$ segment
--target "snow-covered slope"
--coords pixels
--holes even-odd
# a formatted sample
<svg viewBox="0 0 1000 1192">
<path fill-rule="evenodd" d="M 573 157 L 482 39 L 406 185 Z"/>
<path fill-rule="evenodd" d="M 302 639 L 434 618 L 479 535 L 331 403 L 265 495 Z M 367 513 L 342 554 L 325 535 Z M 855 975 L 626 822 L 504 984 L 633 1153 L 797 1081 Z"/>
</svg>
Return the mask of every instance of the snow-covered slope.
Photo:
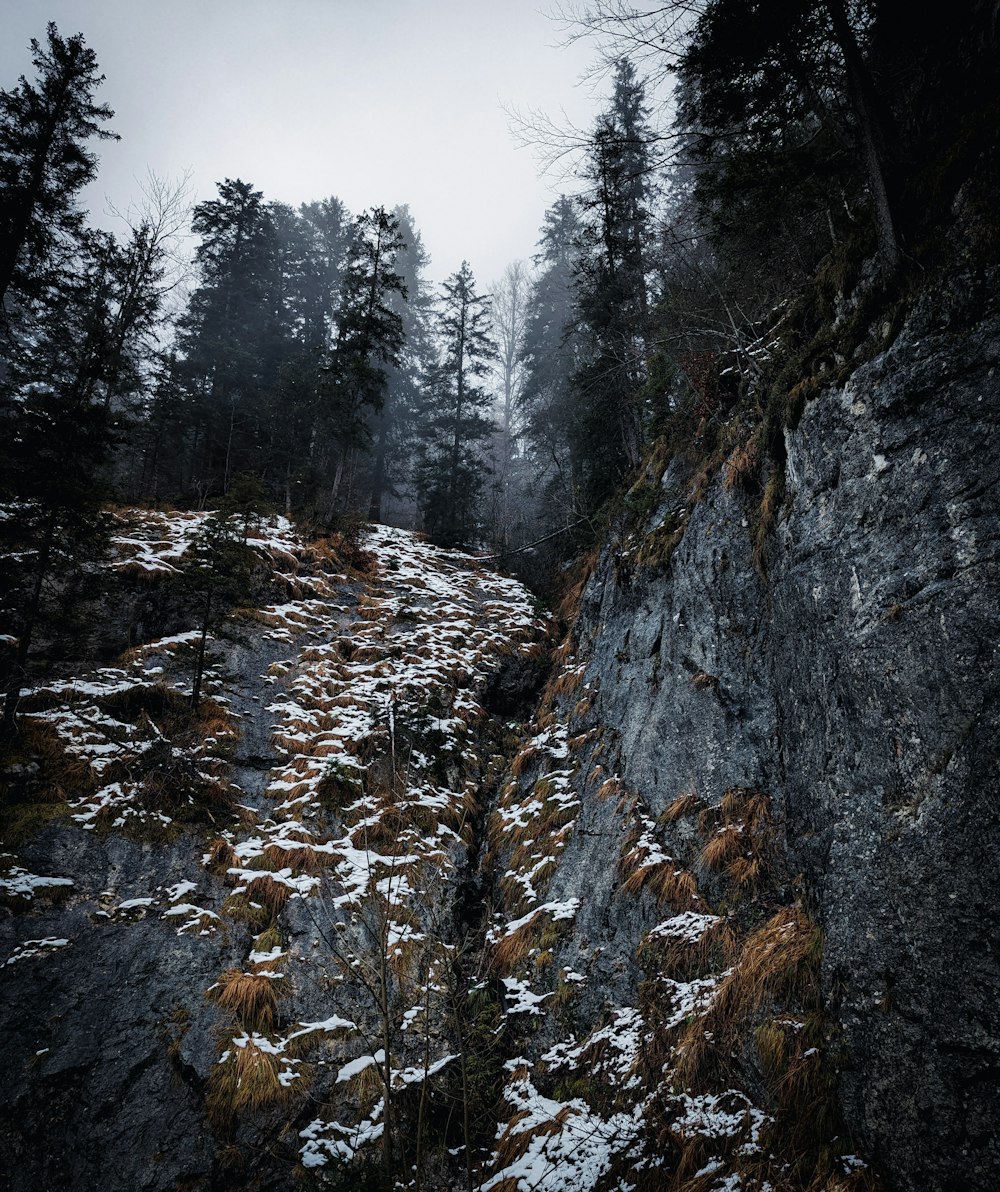
<svg viewBox="0 0 1000 1192">
<path fill-rule="evenodd" d="M 251 532 L 250 542 L 268 561 L 279 602 L 238 611 L 210 641 L 204 700 L 197 716 L 186 707 L 197 629 L 147 641 L 110 665 L 23 691 L 23 756 L 13 777 L 36 801 L 12 820 L 0 890 L 10 913 L 0 927 L 7 988 L 10 1122 L 2 1140 L 14 1186 L 174 1187 L 178 1179 L 222 1186 L 293 1186 L 295 1169 L 336 1178 L 357 1150 L 402 1169 L 404 1136 L 424 1107 L 438 1119 L 466 1064 L 455 1019 L 474 977 L 462 957 L 474 948 L 468 889 L 481 818 L 480 799 L 498 763 L 501 731 L 482 703 L 502 669 L 537 667 L 546 630 L 523 587 L 456 552 L 439 551 L 406 532 L 374 527 L 343 570 L 335 543 L 307 544 L 280 518 Z M 142 584 L 172 582 L 203 515 L 131 512 L 123 516 L 111 566 Z M 226 1164 L 264 1145 L 271 1157 L 251 1175 L 227 1174 Z M 45 1126 L 55 1104 L 66 1124 L 54 1137 Z M 445 1142 L 464 1145 L 450 1125 Z"/>
</svg>

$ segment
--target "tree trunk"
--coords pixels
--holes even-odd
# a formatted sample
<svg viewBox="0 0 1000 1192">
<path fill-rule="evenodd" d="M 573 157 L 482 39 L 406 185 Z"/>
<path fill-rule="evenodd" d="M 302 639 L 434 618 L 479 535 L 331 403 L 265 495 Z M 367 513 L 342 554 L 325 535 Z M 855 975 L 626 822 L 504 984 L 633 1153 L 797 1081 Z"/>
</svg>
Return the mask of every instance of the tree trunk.
<svg viewBox="0 0 1000 1192">
<path fill-rule="evenodd" d="M 462 1115 L 466 1192 L 473 1192 L 471 1136 L 471 1125 L 469 1107 L 469 1093 L 467 1039 L 463 1028 L 464 1020 L 463 1016 L 467 1002 L 467 991 L 464 980 L 460 980 L 456 992 L 455 1015 L 462 1093 Z"/>
<path fill-rule="evenodd" d="M 461 537 L 457 505 L 458 471 L 460 452 L 461 421 L 464 402 L 464 357 L 467 305 L 463 300 L 457 357 L 456 376 L 457 396 L 453 440 L 450 467 L 449 490 L 450 504 L 449 515 L 451 526 L 453 532 L 451 536 L 457 540 Z"/>
<path fill-rule="evenodd" d="M 19 698 L 21 682 L 25 672 L 32 638 L 40 609 L 42 588 L 49 569 L 55 533 L 55 514 L 51 513 L 47 520 L 38 557 L 34 582 L 30 599 L 23 615 L 15 657 L 5 693 L 3 716 L 0 726 L 0 739 L 9 739 L 14 733 L 16 711 Z"/>
<path fill-rule="evenodd" d="M 382 1047 L 384 1055 L 382 1070 L 384 1089 L 383 1130 L 383 1175 L 387 1188 L 393 1188 L 393 1154 L 392 1133 L 394 1125 L 391 1109 L 392 1105 L 392 1090 L 390 1000 L 390 977 L 386 953 L 387 941 L 387 931 L 383 931 L 379 940 L 380 952 L 379 972 L 382 1027 Z"/>
<path fill-rule="evenodd" d="M 191 705 L 194 710 L 198 709 L 200 699 L 205 657 L 207 635 L 209 627 L 211 606 L 211 593 L 206 596 L 201 634 L 196 662 L 191 699 Z"/>
<path fill-rule="evenodd" d="M 422 1192 L 423 1184 L 423 1141 L 427 1099 L 428 1071 L 430 1064 L 430 1000 L 432 968 L 429 962 L 425 980 L 424 1001 L 424 1046 L 423 1063 L 424 1071 L 419 1102 L 416 1132 L 416 1192 Z"/>
<path fill-rule="evenodd" d="M 874 208 L 879 254 L 886 269 L 891 272 L 898 267 L 900 256 L 899 237 L 885 174 L 886 153 L 884 131 L 878 116 L 878 101 L 874 85 L 849 22 L 843 0 L 825 0 L 835 38 L 844 58 L 850 96 L 861 137 L 865 168 Z"/>
<path fill-rule="evenodd" d="M 236 398 L 235 394 L 231 399 L 230 417 L 225 456 L 223 486 L 223 493 L 228 492 L 230 475 L 230 469 L 232 445 L 234 432 L 236 408 Z"/>
<path fill-rule="evenodd" d="M 375 446 L 371 494 L 368 517 L 370 521 L 377 524 L 381 521 L 382 513 L 382 499 L 386 489 L 386 459 L 388 447 L 387 420 L 383 412 L 378 421 L 378 429 Z"/>
</svg>

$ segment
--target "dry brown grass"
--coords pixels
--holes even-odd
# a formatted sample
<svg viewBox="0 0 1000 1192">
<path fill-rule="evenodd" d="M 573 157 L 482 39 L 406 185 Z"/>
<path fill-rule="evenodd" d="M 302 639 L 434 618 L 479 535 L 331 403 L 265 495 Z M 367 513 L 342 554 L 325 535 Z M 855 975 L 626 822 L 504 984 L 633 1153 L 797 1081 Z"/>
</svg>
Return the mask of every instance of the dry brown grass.
<svg viewBox="0 0 1000 1192">
<path fill-rule="evenodd" d="M 408 976 L 416 977 L 416 965 L 425 953 L 426 943 L 420 936 L 420 917 L 413 911 L 409 911 L 403 907 L 397 906 L 392 909 L 391 918 L 393 924 L 398 927 L 410 927 L 417 933 L 416 937 L 407 937 L 393 944 L 386 952 L 389 968 L 398 981 Z"/>
<path fill-rule="evenodd" d="M 544 800 L 542 808 L 534 823 L 534 834 L 536 838 L 548 836 L 575 821 L 579 813 L 579 806 L 548 798 Z"/>
<path fill-rule="evenodd" d="M 228 884 L 235 884 L 235 878 L 229 874 L 228 870 L 239 866 L 239 858 L 232 844 L 221 836 L 212 841 L 209 847 L 209 860 L 207 868 L 213 873 L 224 875 Z"/>
<path fill-rule="evenodd" d="M 759 836 L 771 827 L 771 800 L 768 795 L 754 788 L 735 787 L 725 791 L 720 807 L 723 818 L 727 823 L 739 819 L 753 836 Z"/>
<path fill-rule="evenodd" d="M 726 462 L 725 468 L 724 487 L 728 490 L 739 489 L 750 491 L 759 483 L 760 471 L 763 459 L 763 437 L 762 428 L 758 427 L 746 440 L 735 448 Z"/>
<path fill-rule="evenodd" d="M 267 868 L 276 870 L 289 867 L 298 872 L 314 875 L 320 873 L 327 855 L 317 853 L 315 849 L 305 844 L 294 847 L 272 843 L 264 849 L 263 858 Z"/>
<path fill-rule="evenodd" d="M 243 1112 L 253 1112 L 284 1101 L 302 1090 L 305 1080 L 296 1080 L 290 1088 L 283 1086 L 279 1078 L 281 1058 L 259 1048 L 251 1039 L 242 1047 L 233 1047 L 226 1062 L 215 1064 L 209 1079 L 205 1105 L 209 1120 L 216 1129 L 226 1129 L 236 1114 Z"/>
<path fill-rule="evenodd" d="M 578 690 L 584 679 L 584 667 L 577 665 L 558 674 L 547 687 L 547 694 L 550 699 L 560 696 L 569 696 Z"/>
<path fill-rule="evenodd" d="M 523 964 L 535 943 L 537 935 L 538 922 L 542 912 L 540 911 L 515 931 L 501 938 L 494 946 L 491 959 L 493 970 L 499 974 L 511 974 Z"/>
<path fill-rule="evenodd" d="M 634 797 L 627 802 L 623 792 L 618 805 L 622 814 L 631 813 L 634 817 L 633 825 L 623 847 L 619 863 L 619 872 L 623 879 L 618 893 L 636 896 L 647 890 L 658 903 L 667 903 L 677 910 L 691 909 L 700 901 L 694 876 L 673 859 L 660 854 L 658 859 L 650 860 L 651 850 L 657 848 L 652 837 L 652 823 L 641 801 Z"/>
<path fill-rule="evenodd" d="M 542 752 L 539 746 L 529 745 L 518 753 L 511 764 L 511 771 L 514 776 L 520 777 L 526 768 L 534 762 L 540 757 Z"/>
<path fill-rule="evenodd" d="M 355 848 L 379 851 L 395 848 L 399 843 L 402 835 L 410 826 L 408 810 L 404 805 L 391 803 L 379 809 L 378 817 L 372 823 L 372 817 L 368 816 L 358 825 L 350 828 L 349 833 L 352 844 Z"/>
<path fill-rule="evenodd" d="M 598 789 L 596 793 L 596 798 L 601 801 L 605 801 L 612 798 L 619 798 L 624 796 L 627 792 L 624 783 L 617 777 L 613 777 L 604 781 Z"/>
<path fill-rule="evenodd" d="M 666 903 L 676 910 L 690 909 L 700 902 L 695 878 L 690 872 L 681 868 L 672 859 L 637 868 L 622 884 L 620 893 L 636 895 L 645 890 L 649 891 L 658 903 Z"/>
<path fill-rule="evenodd" d="M 38 785 L 45 790 L 45 802 L 55 802 L 95 792 L 98 784 L 87 762 L 78 756 L 70 753 L 53 725 L 27 715 L 21 718 L 18 728 L 17 752 L 23 757 L 38 764 L 40 771 Z"/>
<path fill-rule="evenodd" d="M 218 740 L 230 739 L 235 741 L 240 735 L 240 729 L 227 709 L 209 699 L 202 699 L 199 704 L 195 727 L 197 732 L 202 739 L 212 737 Z"/>
<path fill-rule="evenodd" d="M 277 926 L 272 925 L 256 936 L 254 940 L 254 951 L 259 952 L 269 952 L 276 948 L 282 947 L 283 943 L 281 933 Z"/>
<path fill-rule="evenodd" d="M 249 902 L 259 904 L 269 916 L 268 923 L 273 923 L 278 917 L 289 899 L 291 892 L 289 887 L 265 874 L 254 878 L 246 885 L 245 895 Z"/>
<path fill-rule="evenodd" d="M 331 761 L 315 789 L 315 795 L 323 806 L 330 811 L 339 812 L 352 803 L 362 794 L 363 788 L 359 773 L 355 768 L 340 765 Z"/>
<path fill-rule="evenodd" d="M 777 850 L 777 840 L 772 818 L 771 799 L 764 793 L 752 788 L 739 787 L 726 790 L 719 807 L 702 810 L 699 823 L 702 832 L 713 832 L 699 854 L 699 863 L 710 872 L 724 871 L 737 888 L 755 891 L 771 877 Z"/>
<path fill-rule="evenodd" d="M 729 865 L 734 858 L 739 856 L 743 846 L 744 834 L 740 824 L 728 824 L 718 830 L 703 847 L 699 855 L 700 862 L 709 870 L 716 871 Z"/>
<path fill-rule="evenodd" d="M 775 525 L 784 500 L 786 489 L 784 471 L 775 465 L 765 486 L 756 515 L 752 538 L 753 545 L 752 560 L 756 569 L 761 576 L 766 576 L 766 549 L 768 539 Z"/>
<path fill-rule="evenodd" d="M 565 636 L 561 641 L 553 650 L 551 656 L 554 665 L 559 666 L 565 663 L 574 656 L 576 644 L 574 634 L 570 633 Z"/>
<path fill-rule="evenodd" d="M 696 940 L 680 939 L 656 939 L 646 940 L 640 950 L 640 954 L 651 948 L 656 958 L 656 968 L 658 972 L 671 978 L 688 980 L 727 965 L 735 952 L 736 938 L 732 925 L 727 918 L 720 917 L 717 922 L 708 926 Z"/>
<path fill-rule="evenodd" d="M 568 623 L 575 619 L 583 591 L 598 561 L 600 550 L 599 546 L 594 546 L 591 550 L 581 555 L 569 574 L 567 582 L 562 595 L 556 606 L 556 613 L 561 621 Z"/>
<path fill-rule="evenodd" d="M 276 1024 L 278 1014 L 277 1003 L 280 980 L 257 973 L 245 972 L 238 968 L 230 968 L 222 974 L 207 996 L 224 1009 L 232 1013 L 246 1032 L 268 1033 Z"/>
<path fill-rule="evenodd" d="M 539 907 L 539 912 L 514 932 L 504 937 L 494 946 L 491 961 L 492 968 L 497 974 L 513 973 L 521 969 L 534 950 L 539 954 L 552 951 L 571 926 L 571 920 L 565 919 L 556 921 L 547 918 L 544 911 Z"/>
<path fill-rule="evenodd" d="M 700 796 L 693 790 L 681 794 L 673 800 L 659 816 L 658 822 L 664 825 L 674 823 L 681 819 L 694 814 L 703 809 L 704 803 Z"/>
<path fill-rule="evenodd" d="M 385 1083 L 383 1070 L 379 1064 L 371 1064 L 355 1075 L 349 1082 L 363 1112 L 369 1111 L 384 1094 Z"/>
<path fill-rule="evenodd" d="M 690 1085 L 712 1067 L 724 1065 L 733 1041 L 747 1037 L 752 1029 L 752 1018 L 765 1004 L 788 1005 L 816 995 L 822 942 L 820 931 L 799 907 L 785 907 L 746 939 L 739 950 L 732 967 L 720 980 L 710 1008 L 682 1030 L 677 1042 L 678 1056 L 677 1077 L 684 1085 Z"/>
</svg>

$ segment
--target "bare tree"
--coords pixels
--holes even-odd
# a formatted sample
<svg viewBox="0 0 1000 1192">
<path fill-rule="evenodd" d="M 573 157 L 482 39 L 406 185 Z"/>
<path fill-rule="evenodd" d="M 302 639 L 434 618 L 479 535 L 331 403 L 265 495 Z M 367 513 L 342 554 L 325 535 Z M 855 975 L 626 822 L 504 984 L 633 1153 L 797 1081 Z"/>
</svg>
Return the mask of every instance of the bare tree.
<svg viewBox="0 0 1000 1192">
<path fill-rule="evenodd" d="M 514 496 L 513 492 L 515 459 L 518 453 L 517 441 L 522 429 L 517 422 L 524 381 L 523 351 L 531 283 L 528 267 L 522 260 L 509 263 L 502 276 L 492 287 L 493 337 L 497 347 L 495 370 L 498 382 L 499 414 L 500 428 L 496 445 L 496 488 L 495 537 L 504 546 L 508 545 L 512 527 Z"/>
<path fill-rule="evenodd" d="M 498 354 L 496 371 L 500 382 L 501 423 L 503 435 L 512 441 L 518 433 L 515 423 L 517 408 L 523 383 L 522 351 L 525 331 L 530 280 L 528 268 L 523 261 L 517 260 L 508 265 L 499 281 L 492 286 L 494 333 Z"/>
</svg>

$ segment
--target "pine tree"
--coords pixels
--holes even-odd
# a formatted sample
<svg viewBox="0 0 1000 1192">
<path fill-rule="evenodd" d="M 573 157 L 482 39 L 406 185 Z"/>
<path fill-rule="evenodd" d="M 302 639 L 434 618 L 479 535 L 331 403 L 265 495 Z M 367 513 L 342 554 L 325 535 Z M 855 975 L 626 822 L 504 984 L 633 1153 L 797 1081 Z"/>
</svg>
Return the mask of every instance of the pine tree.
<svg viewBox="0 0 1000 1192">
<path fill-rule="evenodd" d="M 3 95 L 2 154 L 4 238 L 0 252 L 5 297 L 18 299 L 4 324 L 5 365 L 0 383 L 0 553 L 4 558 L 0 596 L 5 622 L 15 630 L 16 646 L 4 679 L 3 729 L 8 734 L 14 726 L 18 695 L 40 627 L 53 624 L 71 584 L 98 561 L 106 534 L 101 510 L 108 470 L 129 402 L 145 389 L 145 357 L 158 325 L 165 252 L 162 226 L 140 222 L 124 245 L 107 233 L 88 230 L 75 206 L 75 193 L 94 175 L 96 159 L 77 138 L 105 135 L 96 124 L 112 113 L 91 103 L 91 93 L 100 81 L 94 56 L 79 37 L 64 41 L 50 24 L 47 52 L 32 44 L 41 77 L 37 88 L 22 79 L 17 91 Z"/>
<path fill-rule="evenodd" d="M 232 472 L 246 468 L 260 443 L 260 427 L 255 406 L 263 388 L 265 348 L 273 334 L 276 311 L 274 284 L 277 252 L 276 221 L 261 192 L 239 179 L 218 183 L 219 198 L 199 204 L 193 212 L 192 231 L 202 239 L 194 255 L 201 279 L 180 322 L 179 347 L 187 383 L 198 397 L 196 471 L 205 489 L 225 491 Z"/>
<path fill-rule="evenodd" d="M 494 429 L 487 415 L 491 397 L 480 381 L 488 374 L 497 349 L 490 336 L 489 297 L 476 294 L 473 273 L 464 260 L 459 270 L 445 281 L 436 324 L 442 353 L 427 390 L 421 424 L 422 450 L 416 483 L 425 525 L 433 539 L 449 546 L 468 543 L 476 530 L 476 503 L 482 489 L 484 464 L 480 448 Z"/>
<path fill-rule="evenodd" d="M 526 461 L 523 454 L 524 430 L 522 414 L 522 397 L 525 378 L 524 345 L 531 280 L 525 261 L 514 261 L 507 266 L 501 276 L 491 287 L 492 332 L 497 348 L 494 370 L 497 386 L 497 428 L 492 445 L 493 477 L 491 487 L 492 500 L 489 518 L 489 538 L 497 550 L 507 550 L 512 546 L 516 529 L 524 525 L 524 490 L 529 480 L 525 472 Z"/>
<path fill-rule="evenodd" d="M 17 400 L 0 405 L 0 435 L 5 443 L 0 454 L 3 478 L 0 493 L 6 514 L 0 522 L 0 614 L 17 641 L 4 680 L 3 735 L 9 735 L 14 726 L 19 690 L 27 674 L 28 659 L 38 629 L 58 602 L 69 578 L 99 559 L 107 539 L 100 509 L 105 491 L 95 478 L 100 468 L 109 462 L 116 441 L 115 426 L 103 404 L 78 400 L 70 391 L 38 382 Z"/>
<path fill-rule="evenodd" d="M 0 316 L 8 314 L 8 295 L 16 295 L 22 299 L 38 294 L 60 254 L 69 251 L 83 228 L 83 216 L 75 204 L 78 193 L 96 176 L 98 158 L 87 146 L 89 140 L 119 139 L 102 125 L 114 115 L 109 106 L 95 104 L 93 94 L 105 77 L 99 74 L 95 52 L 87 47 L 81 34 L 62 39 L 54 23 L 48 23 L 45 48 L 34 38 L 31 42 L 32 60 L 39 76 L 33 84 L 22 76 L 15 90 L 0 92 Z"/>
<path fill-rule="evenodd" d="M 391 304 L 400 316 L 403 339 L 398 360 L 386 366 L 387 378 L 382 407 L 371 419 L 372 460 L 368 517 L 373 522 L 381 521 L 385 496 L 400 496 L 400 484 L 409 476 L 413 466 L 412 452 L 406 440 L 413 424 L 421 383 L 429 373 L 433 358 L 430 322 L 432 301 L 423 274 L 429 259 L 408 207 L 404 205 L 396 208 L 393 213 L 405 243 L 396 260 L 396 267 L 401 277 L 406 297 L 398 292 L 390 297 Z"/>
<path fill-rule="evenodd" d="M 357 217 L 347 259 L 339 307 L 335 317 L 335 339 L 320 382 L 322 431 L 332 448 L 333 475 L 330 490 L 331 507 L 337 507 L 349 455 L 370 441 L 367 418 L 382 409 L 390 367 L 397 366 L 403 344 L 403 321 L 396 304 L 407 296 L 405 286 L 396 266 L 404 245 L 397 218 L 379 206 Z"/>
<path fill-rule="evenodd" d="M 332 331 L 332 320 L 338 304 L 352 231 L 352 220 L 344 204 L 335 195 L 321 201 L 303 204 L 299 209 L 303 235 L 306 241 L 306 255 L 301 299 L 302 341 L 311 347 L 325 349 L 329 348 Z"/>
<path fill-rule="evenodd" d="M 583 345 L 576 306 L 575 282 L 583 228 L 574 201 L 564 194 L 545 214 L 535 261 L 539 271 L 532 287 L 527 310 L 523 350 L 524 380 L 521 402 L 540 492 L 547 506 L 541 520 L 546 530 L 575 519 L 578 514 L 579 463 L 575 447 L 578 436 L 571 430 L 576 415 L 573 379 L 583 361 Z"/>
<path fill-rule="evenodd" d="M 699 156 L 707 165 L 702 191 L 707 200 L 730 192 L 738 182 L 730 174 L 736 169 L 755 191 L 765 178 L 768 185 L 757 201 L 766 205 L 768 190 L 787 203 L 776 187 L 782 173 L 792 194 L 809 201 L 814 171 L 854 174 L 865 179 L 872 206 L 879 253 L 886 268 L 895 269 L 899 259 L 899 236 L 891 176 L 893 128 L 864 51 L 864 42 L 879 6 L 867 0 L 847 6 L 844 0 L 712 0 L 699 15 L 678 63 L 680 76 L 687 86 L 684 120 L 700 134 Z M 844 147 L 855 143 L 845 160 Z"/>
<path fill-rule="evenodd" d="M 647 234 L 647 189 L 649 132 L 643 86 L 630 62 L 623 59 L 616 66 L 614 93 L 608 108 L 599 118 L 592 136 L 585 174 L 588 187 L 581 200 L 584 215 L 583 246 L 577 278 L 577 307 L 587 341 L 587 359 L 576 373 L 577 410 L 570 429 L 582 467 L 584 487 L 589 505 L 598 506 L 640 460 L 644 420 L 637 396 L 645 378 L 645 343 L 648 306 L 645 271 L 645 242 Z"/>
<path fill-rule="evenodd" d="M 210 631 L 217 627 L 234 604 L 247 598 L 255 569 L 260 563 L 260 556 L 246 541 L 248 506 L 259 507 L 260 500 L 247 500 L 245 490 L 233 503 L 237 511 L 232 513 L 216 512 L 207 517 L 184 554 L 183 585 L 194 600 L 197 609 L 199 638 L 192 681 L 191 706 L 196 710 L 199 706 L 205 667 L 207 639 Z"/>
</svg>

